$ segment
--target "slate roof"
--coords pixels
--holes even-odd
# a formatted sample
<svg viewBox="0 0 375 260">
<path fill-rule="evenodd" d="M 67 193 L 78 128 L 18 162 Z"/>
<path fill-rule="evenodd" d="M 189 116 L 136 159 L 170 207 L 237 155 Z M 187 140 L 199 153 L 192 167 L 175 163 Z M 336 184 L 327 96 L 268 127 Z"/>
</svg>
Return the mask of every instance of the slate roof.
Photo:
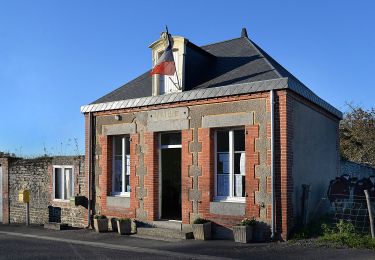
<svg viewBox="0 0 375 260">
<path fill-rule="evenodd" d="M 247 37 L 242 37 L 199 47 L 198 47 L 188 41 L 186 57 L 194 56 L 194 58 L 186 59 L 185 66 L 185 92 L 170 94 L 181 98 L 186 99 L 187 95 L 182 95 L 186 92 L 197 92 L 197 96 L 205 89 L 229 86 L 238 86 L 238 84 L 252 83 L 280 79 L 290 79 L 284 88 L 288 88 L 294 91 L 327 110 L 340 118 L 342 117 L 342 113 L 321 99 L 259 47 Z M 81 112 L 88 112 L 87 107 L 95 107 L 95 111 L 105 110 L 117 108 L 127 100 L 132 99 L 141 99 L 147 97 L 157 103 L 158 100 L 166 99 L 159 96 L 158 98 L 150 97 L 152 94 L 152 82 L 149 71 L 95 101 L 87 106 L 83 106 Z M 250 88 L 248 93 L 263 91 L 268 90 L 269 87 L 258 88 Z M 103 103 L 116 103 L 117 106 L 99 105 Z M 140 102 L 130 102 L 135 105 L 140 107 Z M 172 99 L 168 98 L 168 100 L 178 101 L 176 98 Z M 196 62 L 197 58 L 198 56 L 200 63 Z M 214 91 L 211 93 L 221 94 Z M 201 68 L 197 69 L 200 65 L 201 62 Z M 99 106 L 101 109 L 97 110 Z"/>
</svg>

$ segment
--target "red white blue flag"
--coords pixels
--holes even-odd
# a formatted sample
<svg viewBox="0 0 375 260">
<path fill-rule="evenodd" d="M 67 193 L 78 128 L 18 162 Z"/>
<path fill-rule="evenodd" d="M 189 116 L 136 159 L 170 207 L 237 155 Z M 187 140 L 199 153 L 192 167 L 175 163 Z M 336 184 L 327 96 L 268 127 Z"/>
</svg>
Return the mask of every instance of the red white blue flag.
<svg viewBox="0 0 375 260">
<path fill-rule="evenodd" d="M 167 31 L 167 38 L 168 44 L 164 52 L 158 60 L 151 72 L 151 75 L 157 74 L 162 75 L 172 75 L 176 72 L 176 68 L 173 55 L 172 44 L 171 42 L 169 33 Z"/>
</svg>

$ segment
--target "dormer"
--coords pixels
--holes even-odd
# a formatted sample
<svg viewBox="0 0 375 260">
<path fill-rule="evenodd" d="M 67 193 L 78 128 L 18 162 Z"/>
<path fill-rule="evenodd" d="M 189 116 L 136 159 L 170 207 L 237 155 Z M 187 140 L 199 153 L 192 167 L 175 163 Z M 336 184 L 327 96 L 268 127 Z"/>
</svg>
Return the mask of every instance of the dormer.
<svg viewBox="0 0 375 260">
<path fill-rule="evenodd" d="M 176 72 L 173 76 L 161 75 L 156 74 L 152 76 L 152 94 L 153 96 L 166 94 L 178 92 L 182 92 L 184 90 L 185 74 L 185 65 L 186 43 L 189 41 L 185 38 L 180 36 L 171 36 L 173 51 L 174 60 L 176 65 Z M 163 53 L 167 45 L 167 37 L 165 33 L 162 33 L 160 39 L 156 41 L 149 46 L 152 50 L 152 66 L 153 68 L 159 58 Z"/>
</svg>

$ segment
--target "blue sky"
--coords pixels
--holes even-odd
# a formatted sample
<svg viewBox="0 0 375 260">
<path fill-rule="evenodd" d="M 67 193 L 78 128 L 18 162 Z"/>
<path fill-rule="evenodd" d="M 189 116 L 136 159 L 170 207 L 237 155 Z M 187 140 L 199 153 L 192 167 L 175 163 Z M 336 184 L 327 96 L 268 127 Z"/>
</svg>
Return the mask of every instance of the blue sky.
<svg viewBox="0 0 375 260">
<path fill-rule="evenodd" d="M 346 110 L 345 102 L 351 102 L 368 108 L 374 106 L 375 93 L 373 79 L 375 72 L 375 1 L 235 1 L 166 1 L 161 5 L 153 1 L 120 1 L 36 0 L 32 1 L 0 0 L 0 151 L 13 152 L 23 156 L 34 156 L 43 154 L 45 150 L 52 155 L 84 153 L 84 119 L 80 111 L 80 106 L 91 102 L 151 68 L 151 52 L 148 45 L 158 38 L 167 23 L 171 34 L 183 36 L 198 45 L 206 44 L 238 37 L 242 27 L 246 27 L 250 38 L 260 46 L 321 97 L 339 109 Z"/>
</svg>

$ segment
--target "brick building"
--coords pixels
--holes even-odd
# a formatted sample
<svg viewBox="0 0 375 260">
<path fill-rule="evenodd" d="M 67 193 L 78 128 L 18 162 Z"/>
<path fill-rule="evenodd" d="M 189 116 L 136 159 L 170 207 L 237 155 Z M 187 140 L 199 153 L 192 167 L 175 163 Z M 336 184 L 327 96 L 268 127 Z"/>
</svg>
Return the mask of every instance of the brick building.
<svg viewBox="0 0 375 260">
<path fill-rule="evenodd" d="M 92 186 L 89 197 L 92 202 L 92 213 L 100 213 L 112 217 L 131 217 L 144 222 L 163 220 L 174 220 L 186 225 L 199 216 L 213 221 L 216 236 L 228 234 L 231 227 L 245 217 L 255 217 L 267 233 L 285 239 L 303 213 L 301 208 L 302 184 L 310 185 L 310 193 L 307 214 L 311 214 L 325 194 L 330 179 L 339 174 L 338 128 L 342 113 L 316 95 L 251 40 L 244 28 L 241 37 L 199 47 L 184 37 L 173 36 L 173 51 L 177 72 L 174 76 L 151 76 L 149 71 L 92 103 L 81 108 L 86 124 L 86 164 L 90 173 L 87 177 Z M 161 38 L 150 45 L 153 65 L 166 47 L 163 33 Z"/>
</svg>

